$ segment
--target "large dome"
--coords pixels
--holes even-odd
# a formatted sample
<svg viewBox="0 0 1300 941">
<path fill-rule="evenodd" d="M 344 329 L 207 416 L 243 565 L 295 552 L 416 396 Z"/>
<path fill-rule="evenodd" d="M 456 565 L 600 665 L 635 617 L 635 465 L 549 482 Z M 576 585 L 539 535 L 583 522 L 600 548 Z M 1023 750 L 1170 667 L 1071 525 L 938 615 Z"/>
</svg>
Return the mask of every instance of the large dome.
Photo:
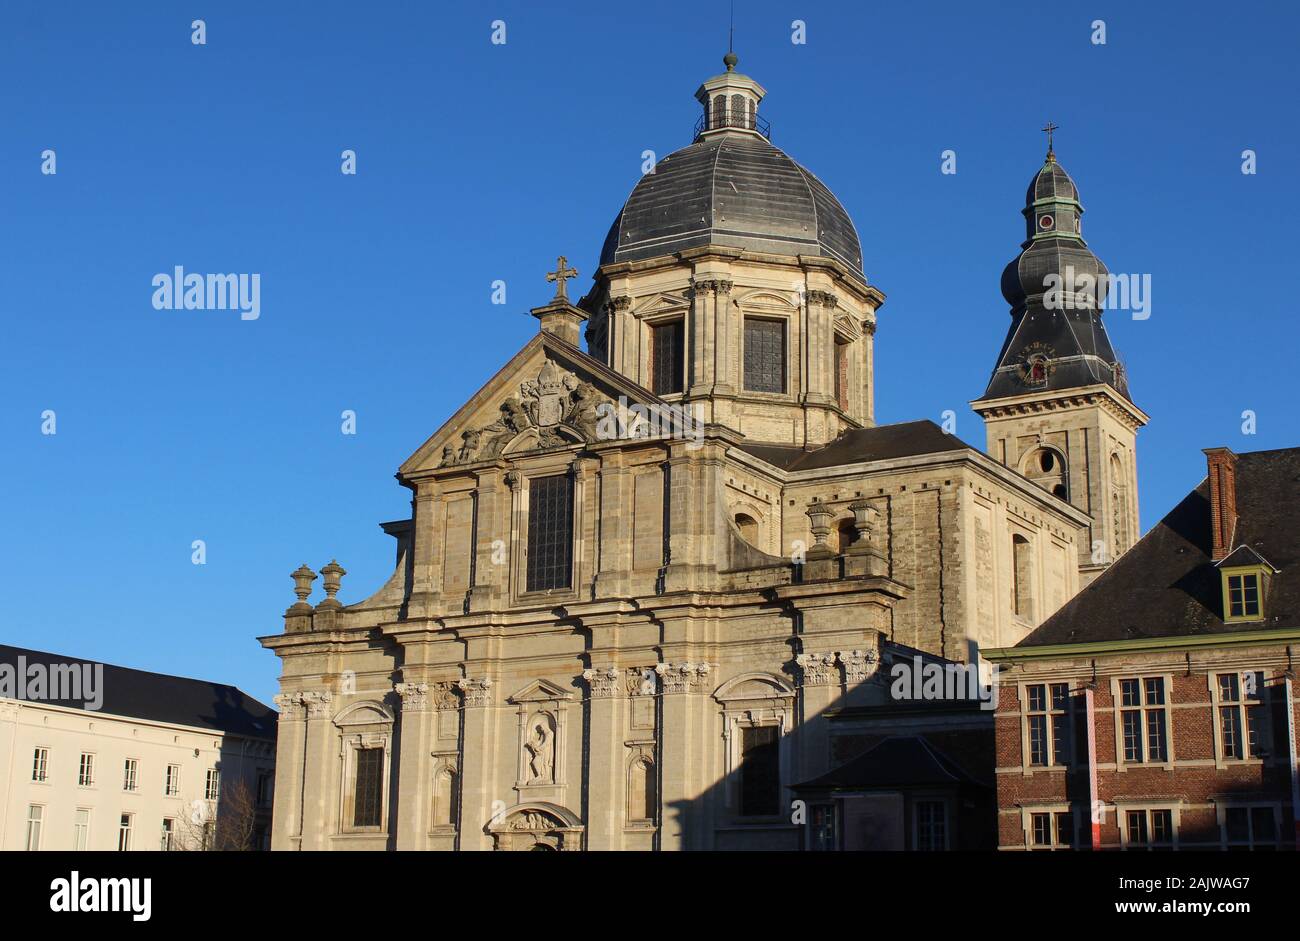
<svg viewBox="0 0 1300 941">
<path fill-rule="evenodd" d="M 833 258 L 860 272 L 862 268 L 861 247 L 851 218 L 832 194 L 813 174 L 755 133 L 728 133 L 704 137 L 663 159 L 639 181 L 610 229 L 601 254 L 600 264 L 638 260 L 711 244 L 785 255 L 818 255 Z"/>
</svg>

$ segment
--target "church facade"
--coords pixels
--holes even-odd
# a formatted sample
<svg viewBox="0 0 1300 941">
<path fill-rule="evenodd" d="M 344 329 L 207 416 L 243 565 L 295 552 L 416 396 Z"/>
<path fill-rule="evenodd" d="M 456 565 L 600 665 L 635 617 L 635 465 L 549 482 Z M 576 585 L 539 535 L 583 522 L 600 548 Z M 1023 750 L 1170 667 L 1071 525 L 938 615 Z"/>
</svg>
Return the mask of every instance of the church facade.
<svg viewBox="0 0 1300 941">
<path fill-rule="evenodd" d="M 1143 422 L 1101 323 L 1101 290 L 1070 290 L 1067 311 L 1044 295 L 1043 277 L 1067 263 L 1105 274 L 1082 240 L 1078 191 L 1050 152 L 1026 198 L 1027 240 L 1002 280 L 1013 322 L 988 390 L 973 404 L 987 424 L 988 454 L 923 421 L 877 426 L 873 391 L 876 320 L 886 297 L 865 275 L 859 237 L 845 209 L 816 177 L 769 142 L 759 105 L 766 91 L 727 56 L 725 72 L 702 83 L 696 138 L 639 180 L 608 233 L 591 289 L 571 303 L 566 282 L 576 274 L 561 258 L 552 302 L 534 310 L 540 331 L 399 467 L 398 480 L 411 491 L 411 518 L 384 524 L 397 543 L 393 576 L 369 598 L 346 606 L 337 597 L 344 572 L 335 561 L 321 569 L 326 599 L 308 602 L 317 574 L 304 565 L 294 575 L 298 600 L 285 614 L 283 633 L 260 639 L 282 659 L 273 849 L 797 849 L 809 846 L 818 825 L 795 800 L 795 788 L 834 770 L 831 714 L 890 702 L 885 663 L 910 650 L 947 662 L 978 660 L 979 648 L 1014 646 L 1137 538 L 1135 436 Z"/>
</svg>

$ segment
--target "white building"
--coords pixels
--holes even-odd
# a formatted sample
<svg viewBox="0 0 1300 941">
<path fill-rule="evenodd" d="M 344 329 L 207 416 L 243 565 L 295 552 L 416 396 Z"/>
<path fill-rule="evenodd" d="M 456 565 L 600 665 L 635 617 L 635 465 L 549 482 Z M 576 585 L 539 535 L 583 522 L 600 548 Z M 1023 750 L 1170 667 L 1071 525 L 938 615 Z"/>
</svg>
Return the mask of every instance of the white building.
<svg viewBox="0 0 1300 941">
<path fill-rule="evenodd" d="M 90 662 L 0 645 L 0 841 L 0 850 L 147 850 L 198 848 L 204 844 L 265 848 L 274 780 L 276 712 L 231 686 Z"/>
</svg>

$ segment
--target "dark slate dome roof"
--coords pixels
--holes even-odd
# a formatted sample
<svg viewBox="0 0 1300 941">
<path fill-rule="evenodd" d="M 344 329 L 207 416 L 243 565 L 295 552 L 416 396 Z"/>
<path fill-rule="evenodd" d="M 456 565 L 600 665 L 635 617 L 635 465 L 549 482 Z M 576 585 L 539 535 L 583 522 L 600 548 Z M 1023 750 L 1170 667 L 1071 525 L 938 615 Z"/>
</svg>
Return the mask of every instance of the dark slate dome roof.
<svg viewBox="0 0 1300 941">
<path fill-rule="evenodd" d="M 1108 290 L 1107 269 L 1103 262 L 1080 241 L 1058 238 L 1052 238 L 1032 243 L 1004 269 L 1000 283 L 1003 296 L 1013 309 L 1022 309 L 1030 299 L 1040 301 L 1047 289 L 1047 279 L 1050 274 L 1061 274 L 1072 268 L 1077 277 L 1090 276 L 1095 290 L 1094 295 L 1098 308 L 1104 303 Z"/>
<path fill-rule="evenodd" d="M 1049 159 L 1030 182 L 1026 195 L 1026 204 L 1031 205 L 1036 201 L 1042 199 L 1061 199 L 1078 201 L 1079 197 L 1077 186 L 1065 170 L 1053 159 Z"/>
<path fill-rule="evenodd" d="M 833 194 L 810 172 L 767 141 L 754 134 L 727 134 L 706 137 L 664 158 L 638 182 L 610 230 L 601 253 L 600 264 L 644 259 L 709 244 L 723 245 L 779 254 L 827 256 L 838 260 L 855 270 L 862 271 L 861 247 L 852 221 Z"/>
</svg>

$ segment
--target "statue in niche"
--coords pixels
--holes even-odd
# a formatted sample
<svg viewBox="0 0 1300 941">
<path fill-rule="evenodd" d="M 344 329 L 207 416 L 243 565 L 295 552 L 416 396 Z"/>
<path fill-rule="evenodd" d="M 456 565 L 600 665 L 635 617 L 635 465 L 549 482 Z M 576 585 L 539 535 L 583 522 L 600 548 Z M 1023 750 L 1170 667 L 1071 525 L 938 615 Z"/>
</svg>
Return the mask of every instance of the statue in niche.
<svg viewBox="0 0 1300 941">
<path fill-rule="evenodd" d="M 547 784 L 553 782 L 554 752 L 554 735 L 548 716 L 539 715 L 534 718 L 528 739 L 525 744 L 528 772 L 527 784 Z"/>
</svg>

